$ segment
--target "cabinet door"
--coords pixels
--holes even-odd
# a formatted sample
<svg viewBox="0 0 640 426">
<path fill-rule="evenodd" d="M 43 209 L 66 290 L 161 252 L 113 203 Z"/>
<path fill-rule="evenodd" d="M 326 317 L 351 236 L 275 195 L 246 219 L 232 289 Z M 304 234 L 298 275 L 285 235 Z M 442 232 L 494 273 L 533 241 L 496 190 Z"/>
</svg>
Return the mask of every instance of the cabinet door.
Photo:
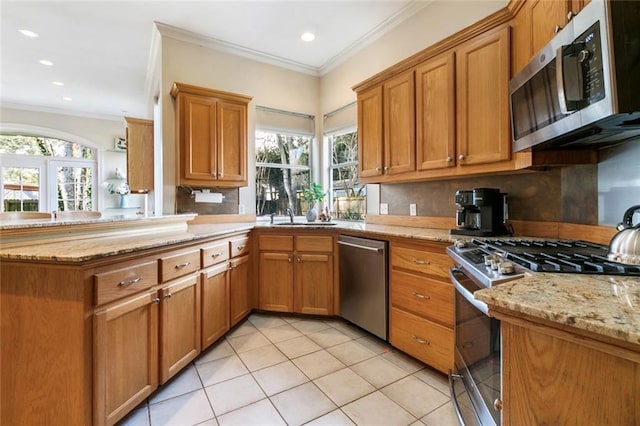
<svg viewBox="0 0 640 426">
<path fill-rule="evenodd" d="M 567 21 L 567 14 L 569 11 L 571 0 L 557 0 L 553 1 L 543 0 L 533 0 L 530 5 L 530 14 L 532 34 L 531 33 L 532 45 L 532 50 L 531 54 L 534 54 L 544 47 L 556 34 L 556 30 L 565 26 Z"/>
<path fill-rule="evenodd" d="M 189 95 L 181 95 L 182 109 L 180 127 L 182 131 L 181 144 L 182 180 L 215 181 L 217 177 L 216 140 L 216 102 L 204 97 Z"/>
<path fill-rule="evenodd" d="M 382 113 L 383 98 L 382 87 L 379 86 L 358 94 L 358 146 L 359 176 L 363 178 L 382 175 L 383 165 L 383 136 Z"/>
<path fill-rule="evenodd" d="M 384 172 L 388 174 L 394 174 L 407 172 L 415 170 L 415 104 L 414 73 L 412 71 L 394 78 L 384 84 L 383 102 L 384 144 Z"/>
<path fill-rule="evenodd" d="M 260 265 L 259 292 L 260 308 L 265 310 L 287 312 L 293 312 L 294 307 L 293 286 L 293 252 L 264 252 L 260 254 Z"/>
<path fill-rule="evenodd" d="M 163 384 L 194 359 L 201 352 L 201 292 L 199 274 L 195 274 L 175 280 L 160 290 L 160 296 L 162 300 L 160 306 L 160 380 Z"/>
<path fill-rule="evenodd" d="M 246 184 L 247 174 L 247 124 L 246 122 L 247 110 L 246 106 L 227 102 L 218 102 L 217 109 L 217 176 L 218 180 L 242 183 Z"/>
<path fill-rule="evenodd" d="M 127 156 L 127 178 L 130 189 L 135 192 L 146 191 L 154 190 L 154 136 L 153 121 L 133 118 L 125 117 L 126 122 Z"/>
<path fill-rule="evenodd" d="M 457 114 L 457 143 L 458 164 L 463 165 L 481 164 L 509 160 L 511 153 L 511 142 L 509 116 L 509 99 L 508 86 L 510 66 L 509 55 L 509 27 L 475 38 L 460 47 L 457 52 L 457 97 L 458 101 Z"/>
<path fill-rule="evenodd" d="M 325 254 L 296 254 L 295 286 L 294 290 L 295 298 L 295 311 L 301 313 L 327 315 L 333 314 L 333 256 Z"/>
<path fill-rule="evenodd" d="M 111 425 L 115 423 L 148 397 L 158 387 L 158 303 L 157 292 L 154 291 L 126 299 L 120 303 L 111 307 L 97 312 L 94 317 L 94 425 Z"/>
<path fill-rule="evenodd" d="M 516 74 L 528 64 L 533 54 L 532 47 L 531 9 L 529 3 L 524 3 L 517 11 L 512 21 L 512 34 L 511 57 L 512 75 Z"/>
<path fill-rule="evenodd" d="M 455 166 L 455 57 L 453 52 L 428 61 L 416 68 L 416 134 L 417 166 L 418 170 L 428 170 Z"/>
<path fill-rule="evenodd" d="M 229 303 L 228 272 L 228 265 L 225 263 L 203 272 L 201 277 L 202 281 L 202 348 L 203 350 L 225 334 L 230 328 Z"/>
<path fill-rule="evenodd" d="M 230 260 L 230 267 L 231 265 L 229 282 L 230 290 L 230 326 L 232 327 L 247 315 L 251 309 L 251 296 L 249 278 L 249 255 Z"/>
</svg>

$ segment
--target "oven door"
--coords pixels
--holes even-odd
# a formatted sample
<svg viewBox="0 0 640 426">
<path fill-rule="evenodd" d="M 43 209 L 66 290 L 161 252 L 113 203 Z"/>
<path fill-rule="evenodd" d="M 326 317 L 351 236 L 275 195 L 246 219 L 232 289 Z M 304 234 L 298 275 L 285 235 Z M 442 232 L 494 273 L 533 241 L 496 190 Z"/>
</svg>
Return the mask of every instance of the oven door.
<svg viewBox="0 0 640 426">
<path fill-rule="evenodd" d="M 474 299 L 473 293 L 482 288 L 472 280 L 459 268 L 451 268 L 450 275 L 455 288 L 455 371 L 451 373 L 449 378 L 452 400 L 461 425 L 500 425 L 501 391 L 501 358 L 500 325 L 499 321 L 488 316 L 487 304 Z"/>
</svg>

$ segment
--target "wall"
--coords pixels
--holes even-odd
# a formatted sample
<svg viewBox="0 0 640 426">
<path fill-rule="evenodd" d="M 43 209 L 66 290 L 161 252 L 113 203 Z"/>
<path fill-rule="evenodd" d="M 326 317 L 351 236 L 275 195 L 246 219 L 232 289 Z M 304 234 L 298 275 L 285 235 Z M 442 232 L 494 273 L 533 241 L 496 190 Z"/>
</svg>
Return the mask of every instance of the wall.
<svg viewBox="0 0 640 426">
<path fill-rule="evenodd" d="M 4 130 L 8 124 L 15 129 L 21 128 L 37 130 L 41 134 L 82 143 L 98 149 L 100 158 L 97 167 L 97 180 L 98 186 L 115 173 L 115 167 L 126 173 L 126 157 L 125 153 L 113 151 L 115 137 L 125 137 L 125 124 L 123 118 L 98 118 L 65 114 L 54 112 L 45 112 L 32 109 L 23 109 L 3 107 L 0 110 L 0 121 L 3 125 Z M 103 211 L 108 208 L 116 207 L 119 201 L 119 197 L 108 194 L 99 187 L 97 203 L 97 209 Z M 131 196 L 131 202 L 137 204 L 136 196 Z"/>
<path fill-rule="evenodd" d="M 248 113 L 248 187 L 239 189 L 238 203 L 243 204 L 247 213 L 255 212 L 255 106 L 259 105 L 283 110 L 315 115 L 318 127 L 319 105 L 319 78 L 314 76 L 292 71 L 167 37 L 162 37 L 162 104 L 163 192 L 163 204 L 164 214 L 176 211 L 176 195 L 175 104 L 169 93 L 174 81 L 230 92 L 246 95 L 253 97 Z M 318 153 L 321 138 L 317 137 L 314 152 Z M 316 154 L 315 161 L 320 157 Z"/>
<path fill-rule="evenodd" d="M 640 139 L 619 146 L 601 151 L 598 167 L 598 222 L 603 225 L 610 225 L 614 226 L 621 221 L 624 213 L 629 207 L 640 204 Z M 634 223 L 640 223 L 640 214 L 635 214 Z"/>
</svg>

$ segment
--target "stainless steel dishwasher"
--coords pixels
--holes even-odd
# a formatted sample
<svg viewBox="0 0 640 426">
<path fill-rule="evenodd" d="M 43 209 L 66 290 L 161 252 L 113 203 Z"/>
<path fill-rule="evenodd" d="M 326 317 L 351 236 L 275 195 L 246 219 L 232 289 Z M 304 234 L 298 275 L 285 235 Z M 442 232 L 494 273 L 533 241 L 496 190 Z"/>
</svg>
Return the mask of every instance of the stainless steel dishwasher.
<svg viewBox="0 0 640 426">
<path fill-rule="evenodd" d="M 381 338 L 387 341 L 388 331 L 388 281 L 387 258 L 387 242 L 376 240 L 341 235 L 338 240 L 339 248 L 340 304 L 340 316 Z"/>
</svg>

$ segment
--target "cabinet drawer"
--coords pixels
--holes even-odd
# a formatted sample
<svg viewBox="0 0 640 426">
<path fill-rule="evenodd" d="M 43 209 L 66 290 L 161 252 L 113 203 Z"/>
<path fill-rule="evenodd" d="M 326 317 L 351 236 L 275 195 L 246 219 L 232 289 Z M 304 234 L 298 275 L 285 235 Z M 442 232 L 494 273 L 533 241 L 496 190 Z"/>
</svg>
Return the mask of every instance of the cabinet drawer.
<svg viewBox="0 0 640 426">
<path fill-rule="evenodd" d="M 237 238 L 230 241 L 230 257 L 237 257 L 249 253 L 249 237 L 240 237 L 242 238 Z"/>
<path fill-rule="evenodd" d="M 394 268 L 400 268 L 427 274 L 449 280 L 449 269 L 453 264 L 451 258 L 445 253 L 443 247 L 442 253 L 438 253 L 428 250 L 392 245 L 391 250 L 391 266 Z"/>
<path fill-rule="evenodd" d="M 161 282 L 165 282 L 190 273 L 200 269 L 200 250 L 196 248 L 173 252 L 167 254 L 160 258 L 160 264 Z"/>
<path fill-rule="evenodd" d="M 399 308 L 412 312 L 421 316 L 439 323 L 448 327 L 453 327 L 454 319 L 454 290 L 453 285 L 449 283 L 396 270 L 392 270 L 391 275 L 391 283 L 390 296 L 392 305 Z"/>
<path fill-rule="evenodd" d="M 265 250 L 288 251 L 293 251 L 293 236 L 289 235 L 260 235 L 259 240 L 259 250 Z"/>
<path fill-rule="evenodd" d="M 148 259 L 130 265 L 100 273 L 94 274 L 94 279 L 96 299 L 95 301 L 96 305 L 101 305 L 144 290 L 150 288 L 158 283 L 158 272 L 157 261 L 154 259 Z"/>
<path fill-rule="evenodd" d="M 201 249 L 202 261 L 202 267 L 204 268 L 220 263 L 229 259 L 229 249 L 230 249 L 228 241 L 224 240 L 226 241 L 217 242 L 210 245 L 206 246 Z"/>
<path fill-rule="evenodd" d="M 433 367 L 445 373 L 453 368 L 454 336 L 452 330 L 396 308 L 391 308 L 390 343 L 395 347 L 407 353 Z"/>
<path fill-rule="evenodd" d="M 333 252 L 333 237 L 329 236 L 311 236 L 305 235 L 303 236 L 295 236 L 295 246 L 297 251 L 314 252 Z"/>
</svg>

